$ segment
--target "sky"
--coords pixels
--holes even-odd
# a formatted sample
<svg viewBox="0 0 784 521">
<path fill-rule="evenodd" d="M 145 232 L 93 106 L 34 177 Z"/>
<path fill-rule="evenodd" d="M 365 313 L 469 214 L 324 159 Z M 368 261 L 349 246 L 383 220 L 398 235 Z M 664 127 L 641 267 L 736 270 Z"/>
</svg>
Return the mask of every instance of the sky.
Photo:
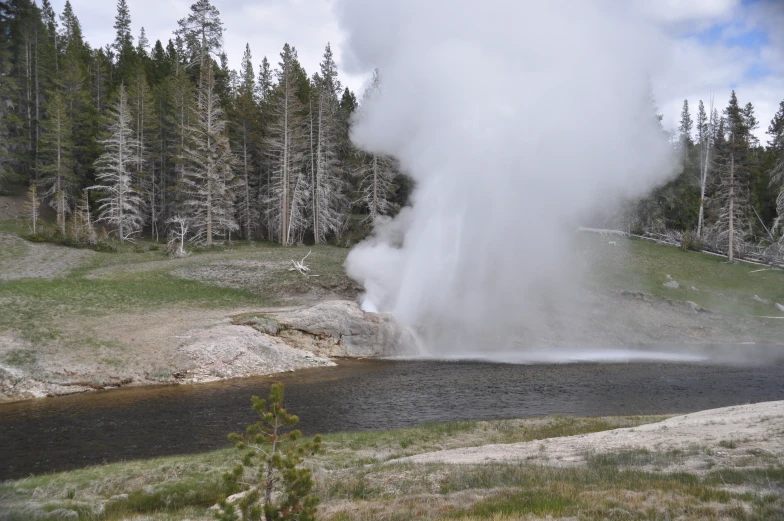
<svg viewBox="0 0 784 521">
<path fill-rule="evenodd" d="M 731 88 L 736 90 L 741 103 L 753 102 L 761 127 L 754 132 L 763 142 L 767 141 L 766 130 L 784 95 L 784 30 L 784 0 L 633 0 L 642 14 L 658 25 L 665 36 L 666 57 L 652 75 L 652 87 L 665 127 L 671 131 L 676 128 L 684 99 L 688 99 L 695 117 L 697 103 L 701 98 L 708 107 L 711 92 L 715 93 L 715 103 L 719 110 L 726 106 Z M 334 0 L 213 0 L 224 23 L 224 46 L 232 68 L 238 68 L 246 42 L 250 45 L 256 68 L 265 54 L 274 66 L 283 44 L 288 42 L 297 48 L 301 62 L 310 75 L 316 70 L 325 46 L 329 41 L 341 66 L 343 36 L 334 12 Z M 137 38 L 142 25 L 151 43 L 160 38 L 165 43 L 177 26 L 177 20 L 187 15 L 192 0 L 127 0 L 131 14 L 133 36 Z M 117 6 L 111 1 L 70 0 L 87 39 L 95 48 L 114 41 L 113 24 Z M 366 72 L 341 70 L 341 81 L 360 95 L 368 76 Z M 53 7 L 59 14 L 66 0 L 52 0 Z M 629 0 L 595 0 L 625 2 Z"/>
</svg>

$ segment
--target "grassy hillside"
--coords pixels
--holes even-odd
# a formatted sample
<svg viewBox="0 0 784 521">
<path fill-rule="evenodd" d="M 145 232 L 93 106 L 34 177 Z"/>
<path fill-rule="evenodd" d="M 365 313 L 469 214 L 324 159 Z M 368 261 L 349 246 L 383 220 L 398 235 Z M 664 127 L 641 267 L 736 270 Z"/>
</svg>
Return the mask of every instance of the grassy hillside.
<svg viewBox="0 0 784 521">
<path fill-rule="evenodd" d="M 659 245 L 649 241 L 589 236 L 579 238 L 592 263 L 589 281 L 595 287 L 617 290 L 638 291 L 662 298 L 685 301 L 692 301 L 705 308 L 730 315 L 749 316 L 769 315 L 784 316 L 773 304 L 778 303 L 784 304 L 784 271 L 741 262 L 730 264 L 722 257 L 682 250 L 671 246 Z M 680 285 L 677 290 L 663 285 L 670 281 L 667 274 Z M 765 304 L 753 299 L 755 295 L 770 302 Z"/>
</svg>

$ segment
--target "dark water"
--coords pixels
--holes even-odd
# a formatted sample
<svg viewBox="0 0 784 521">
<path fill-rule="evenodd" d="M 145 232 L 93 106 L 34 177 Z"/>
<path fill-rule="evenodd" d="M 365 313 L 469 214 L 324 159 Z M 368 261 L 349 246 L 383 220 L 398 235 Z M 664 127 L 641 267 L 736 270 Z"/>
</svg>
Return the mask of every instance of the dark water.
<svg viewBox="0 0 784 521">
<path fill-rule="evenodd" d="M 274 378 L 264 377 L 192 386 L 131 388 L 50 399 L 42 399 L 0 406 L 0 480 L 121 460 L 204 451 L 226 446 L 226 434 L 243 428 L 255 419 L 249 406 L 251 394 L 264 395 L 274 380 L 286 383 L 286 408 L 300 416 L 302 429 L 307 433 L 397 428 L 429 422 L 531 417 L 558 414 L 578 416 L 679 413 L 730 405 L 784 399 L 784 362 L 776 361 L 757 367 L 728 367 L 693 364 L 652 363 L 516 365 L 469 362 L 405 361 L 344 361 L 339 367 L 307 370 Z"/>
</svg>

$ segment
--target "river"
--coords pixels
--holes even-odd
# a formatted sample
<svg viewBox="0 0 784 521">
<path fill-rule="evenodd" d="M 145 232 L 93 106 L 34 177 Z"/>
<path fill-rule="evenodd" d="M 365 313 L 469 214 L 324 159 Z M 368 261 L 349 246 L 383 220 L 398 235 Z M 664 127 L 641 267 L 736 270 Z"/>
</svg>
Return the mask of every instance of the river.
<svg viewBox="0 0 784 521">
<path fill-rule="evenodd" d="M 305 370 L 277 376 L 240 379 L 199 385 L 136 387 L 0 405 L 0 480 L 109 462 L 212 450 L 227 445 L 226 435 L 255 421 L 249 400 L 253 394 L 264 396 L 273 381 L 285 382 L 287 410 L 299 415 L 305 433 L 389 429 L 431 422 L 517 418 L 550 415 L 590 416 L 680 413 L 731 405 L 784 399 L 784 362 L 778 360 L 755 366 L 731 366 L 700 363 L 572 363 L 527 365 L 480 362 L 441 361 L 345 360 L 336 367 Z"/>
</svg>

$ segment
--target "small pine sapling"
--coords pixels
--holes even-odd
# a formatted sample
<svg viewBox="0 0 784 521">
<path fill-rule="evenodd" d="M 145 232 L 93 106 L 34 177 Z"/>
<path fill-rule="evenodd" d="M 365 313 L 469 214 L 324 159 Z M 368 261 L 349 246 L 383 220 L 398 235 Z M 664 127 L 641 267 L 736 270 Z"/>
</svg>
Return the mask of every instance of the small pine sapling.
<svg viewBox="0 0 784 521">
<path fill-rule="evenodd" d="M 242 491 L 241 499 L 235 503 L 224 500 L 220 501 L 217 519 L 223 521 L 315 521 L 318 498 L 311 494 L 313 486 L 311 469 L 298 467 L 307 457 L 318 452 L 321 447 L 321 438 L 317 435 L 310 441 L 303 440 L 300 430 L 292 430 L 299 420 L 297 416 L 289 414 L 283 406 L 283 383 L 272 385 L 268 401 L 252 396 L 253 409 L 259 414 L 260 421 L 248 427 L 244 435 L 233 433 L 229 436 L 239 450 L 245 452 L 241 463 L 223 477 L 231 489 Z"/>
</svg>

